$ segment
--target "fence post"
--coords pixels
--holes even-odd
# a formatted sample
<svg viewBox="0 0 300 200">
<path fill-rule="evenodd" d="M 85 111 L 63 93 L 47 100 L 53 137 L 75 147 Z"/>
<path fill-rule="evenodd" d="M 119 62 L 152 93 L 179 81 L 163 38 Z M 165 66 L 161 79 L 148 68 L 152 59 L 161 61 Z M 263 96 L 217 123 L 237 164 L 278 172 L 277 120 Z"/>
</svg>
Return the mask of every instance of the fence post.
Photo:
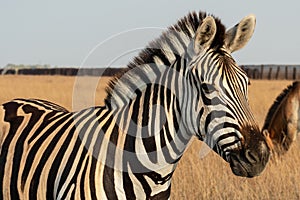
<svg viewBox="0 0 300 200">
<path fill-rule="evenodd" d="M 270 67 L 269 70 L 268 78 L 270 81 L 272 74 L 272 67 Z"/>
<path fill-rule="evenodd" d="M 254 70 L 254 79 L 260 79 L 260 76 L 259 71 L 256 67 Z"/>
<path fill-rule="evenodd" d="M 286 66 L 285 69 L 285 78 L 287 81 L 288 77 L 288 66 Z"/>
<path fill-rule="evenodd" d="M 293 70 L 293 80 L 297 79 L 296 78 L 296 70 L 297 72 L 296 67 L 294 67 Z"/>
<path fill-rule="evenodd" d="M 276 80 L 278 80 L 279 77 L 280 67 L 279 65 L 277 68 L 276 76 Z"/>
<path fill-rule="evenodd" d="M 261 65 L 261 70 L 260 79 L 263 79 L 263 77 L 264 65 Z"/>
</svg>

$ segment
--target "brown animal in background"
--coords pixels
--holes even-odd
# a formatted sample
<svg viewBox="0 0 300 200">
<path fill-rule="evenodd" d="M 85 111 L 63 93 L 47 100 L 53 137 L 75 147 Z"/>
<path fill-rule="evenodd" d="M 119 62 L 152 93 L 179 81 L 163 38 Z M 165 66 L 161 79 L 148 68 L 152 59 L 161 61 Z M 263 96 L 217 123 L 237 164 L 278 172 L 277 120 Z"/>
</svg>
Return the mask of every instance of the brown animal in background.
<svg viewBox="0 0 300 200">
<path fill-rule="evenodd" d="M 278 155 L 282 155 L 288 151 L 291 145 L 296 139 L 297 135 L 299 135 L 300 131 L 300 81 L 295 81 L 292 85 L 288 86 L 276 99 L 273 104 L 270 108 L 266 117 L 264 125 L 262 129 L 265 135 L 269 135 L 272 142 L 273 148 L 273 152 Z"/>
</svg>

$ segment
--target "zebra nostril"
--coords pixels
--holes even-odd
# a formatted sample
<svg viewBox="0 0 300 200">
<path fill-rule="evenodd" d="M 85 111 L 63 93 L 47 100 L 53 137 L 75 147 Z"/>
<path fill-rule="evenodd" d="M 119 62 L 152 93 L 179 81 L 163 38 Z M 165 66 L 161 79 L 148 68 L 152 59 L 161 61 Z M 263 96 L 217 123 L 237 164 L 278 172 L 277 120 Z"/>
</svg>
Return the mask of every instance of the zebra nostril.
<svg viewBox="0 0 300 200">
<path fill-rule="evenodd" d="M 258 161 L 259 159 L 252 151 L 248 149 L 248 150 L 245 151 L 245 155 L 248 160 L 252 163 L 254 163 Z"/>
</svg>

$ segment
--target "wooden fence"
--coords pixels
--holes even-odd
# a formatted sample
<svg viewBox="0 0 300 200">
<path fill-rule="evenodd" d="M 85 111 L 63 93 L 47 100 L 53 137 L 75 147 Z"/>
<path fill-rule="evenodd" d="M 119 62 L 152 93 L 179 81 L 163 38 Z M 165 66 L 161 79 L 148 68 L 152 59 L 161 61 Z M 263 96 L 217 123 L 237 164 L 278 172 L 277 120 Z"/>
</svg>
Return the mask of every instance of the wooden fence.
<svg viewBox="0 0 300 200">
<path fill-rule="evenodd" d="M 113 76 L 118 73 L 122 70 L 126 69 L 124 68 L 74 68 L 25 68 L 23 69 L 0 69 L 0 75 L 28 75 L 60 75 L 71 76 L 75 76 L 79 75 L 80 76 Z"/>
<path fill-rule="evenodd" d="M 251 65 L 242 65 L 241 67 L 244 69 L 248 76 L 252 79 L 264 79 L 273 80 L 271 79 L 280 80 L 299 80 L 300 78 L 300 65 Z"/>
<path fill-rule="evenodd" d="M 76 68 L 41 68 L 9 69 L 3 68 L 5 69 L 0 69 L 0 74 L 11 74 L 34 75 L 59 75 L 74 76 L 78 75 L 82 76 L 86 75 L 87 76 L 112 76 L 125 69 L 123 68 L 80 68 L 82 69 Z M 267 79 L 271 80 L 273 79 L 300 80 L 300 65 L 241 65 L 241 69 L 242 67 L 251 79 Z"/>
</svg>

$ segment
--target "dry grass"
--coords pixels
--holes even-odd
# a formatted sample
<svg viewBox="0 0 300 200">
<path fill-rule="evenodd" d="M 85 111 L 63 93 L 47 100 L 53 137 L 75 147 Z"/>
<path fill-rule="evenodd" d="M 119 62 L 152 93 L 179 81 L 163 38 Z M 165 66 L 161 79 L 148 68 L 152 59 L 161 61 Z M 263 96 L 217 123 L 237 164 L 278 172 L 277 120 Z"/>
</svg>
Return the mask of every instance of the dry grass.
<svg viewBox="0 0 300 200">
<path fill-rule="evenodd" d="M 217 155 L 211 151 L 205 156 L 200 156 L 204 152 L 201 142 L 194 140 L 180 162 L 173 178 L 172 193 L 172 199 L 300 199 L 300 144 L 299 140 L 291 146 L 291 150 L 280 160 L 270 162 L 266 169 L 261 176 L 250 179 L 238 177 L 233 175 L 227 163 Z M 53 76 L 0 76 L 0 103 L 19 97 L 30 98 L 40 98 L 49 100 L 57 103 L 71 110 L 73 108 L 78 109 L 96 104 L 103 104 L 103 99 L 105 95 L 103 90 L 109 78 L 101 78 L 100 82 L 98 78 L 82 77 L 77 91 L 79 95 L 73 95 L 75 77 Z M 262 126 L 267 111 L 275 98 L 292 81 L 259 81 L 253 80 L 249 89 L 249 97 L 251 106 L 258 122 Z M 97 95 L 89 99 L 88 97 L 93 92 Z M 75 98 L 77 103 L 72 107 Z M 89 91 L 90 87 L 93 90 Z"/>
<path fill-rule="evenodd" d="M 83 77 L 59 76 L 22 76 L 6 75 L 4 76 L 0 76 L 0 103 L 8 101 L 15 98 L 39 98 L 54 102 L 65 107 L 70 110 L 76 110 L 85 108 L 92 105 L 102 105 L 105 96 L 104 89 L 106 86 L 109 79 L 108 77 Z M 92 96 L 92 102 L 90 101 Z M 92 95 L 95 94 L 95 97 Z M 76 106 L 75 103 L 76 100 Z"/>
</svg>

